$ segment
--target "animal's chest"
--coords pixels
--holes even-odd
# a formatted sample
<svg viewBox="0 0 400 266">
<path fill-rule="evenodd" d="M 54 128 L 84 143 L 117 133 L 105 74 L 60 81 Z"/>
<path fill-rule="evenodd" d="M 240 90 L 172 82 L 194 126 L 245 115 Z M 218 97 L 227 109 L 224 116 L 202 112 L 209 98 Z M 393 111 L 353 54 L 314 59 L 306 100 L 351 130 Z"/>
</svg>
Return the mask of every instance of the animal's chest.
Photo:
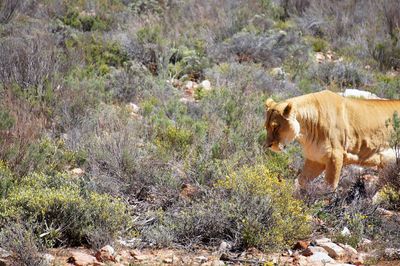
<svg viewBox="0 0 400 266">
<path fill-rule="evenodd" d="M 313 143 L 303 144 L 303 151 L 305 158 L 306 158 L 312 161 L 323 163 L 325 163 L 327 156 L 331 151 L 331 147 L 325 143 L 323 142 L 321 143 Z"/>
</svg>

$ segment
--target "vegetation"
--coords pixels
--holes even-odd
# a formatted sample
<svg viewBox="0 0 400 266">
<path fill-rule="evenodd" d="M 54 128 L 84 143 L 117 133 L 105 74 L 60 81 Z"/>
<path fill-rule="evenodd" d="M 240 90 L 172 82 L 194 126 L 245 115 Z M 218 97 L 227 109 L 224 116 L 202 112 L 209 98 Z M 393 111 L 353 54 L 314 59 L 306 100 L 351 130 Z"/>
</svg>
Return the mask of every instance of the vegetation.
<svg viewBox="0 0 400 266">
<path fill-rule="evenodd" d="M 143 241 L 140 245 L 177 246 L 219 245 L 223 241 L 231 242 L 233 250 L 255 247 L 268 252 L 290 246 L 296 240 L 309 237 L 314 229 L 312 219 L 318 217 L 332 228 L 331 233 L 336 236 L 346 225 L 353 233 L 350 239 L 340 240 L 356 246 L 364 236 L 379 240 L 392 239 L 392 247 L 400 244 L 394 235 L 399 226 L 385 222 L 370 209 L 378 207 L 361 195 L 359 183 L 341 186 L 340 196 L 349 200 L 340 201 L 334 196 L 323 198 L 310 196 L 308 200 L 294 199 L 293 181 L 302 162 L 298 146 L 290 146 L 287 153 L 275 154 L 265 150 L 264 100 L 271 96 L 282 99 L 328 88 L 335 91 L 356 88 L 369 90 L 382 97 L 399 98 L 400 60 L 399 2 L 390 0 L 377 1 L 251 0 L 195 0 L 181 1 L 103 0 L 99 1 L 83 0 L 66 1 L 46 0 L 28 1 L 2 0 L 0 4 L 0 246 L 17 253 L 22 264 L 28 261 L 42 264 L 39 253 L 48 247 L 83 245 L 97 247 L 115 241 L 116 237 L 134 235 Z M 382 206 L 398 210 L 399 186 L 391 181 L 399 180 L 394 169 L 384 185 Z M 194 188 L 195 196 L 185 195 L 187 186 Z M 81 175 L 73 174 L 75 167 L 84 170 Z M 209 80 L 210 88 L 200 83 Z"/>
</svg>

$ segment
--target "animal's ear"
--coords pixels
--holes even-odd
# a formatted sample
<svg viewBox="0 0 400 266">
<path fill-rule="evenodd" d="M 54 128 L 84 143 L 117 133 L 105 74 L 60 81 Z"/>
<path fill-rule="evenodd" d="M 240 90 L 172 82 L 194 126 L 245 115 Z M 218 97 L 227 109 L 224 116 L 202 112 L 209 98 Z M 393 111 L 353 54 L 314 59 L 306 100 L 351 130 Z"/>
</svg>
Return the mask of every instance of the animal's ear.
<svg viewBox="0 0 400 266">
<path fill-rule="evenodd" d="M 272 98 L 268 98 L 265 102 L 265 107 L 267 110 L 273 107 L 274 104 L 275 106 L 275 103 L 273 99 Z"/>
<path fill-rule="evenodd" d="M 292 110 L 292 103 L 288 103 L 284 109 L 282 115 L 286 118 L 288 118 Z"/>
</svg>

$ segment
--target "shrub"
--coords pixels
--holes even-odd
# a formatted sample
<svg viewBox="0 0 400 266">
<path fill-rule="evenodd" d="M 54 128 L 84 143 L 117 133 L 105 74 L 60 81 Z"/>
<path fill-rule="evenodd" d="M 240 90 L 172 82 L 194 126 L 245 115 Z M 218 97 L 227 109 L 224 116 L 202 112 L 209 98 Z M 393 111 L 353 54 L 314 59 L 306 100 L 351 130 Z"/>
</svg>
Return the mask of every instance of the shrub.
<svg viewBox="0 0 400 266">
<path fill-rule="evenodd" d="M 89 190 L 82 185 L 80 180 L 64 174 L 58 174 L 51 176 L 40 174 L 31 174 L 14 183 L 9 190 L 6 197 L 1 197 L 0 202 L 1 215 L 0 219 L 2 226 L 15 222 L 20 221 L 31 224 L 34 234 L 40 237 L 40 241 L 47 246 L 52 247 L 67 244 L 78 245 L 90 242 L 90 234 L 97 230 L 102 230 L 106 234 L 108 233 L 115 236 L 118 231 L 124 228 L 128 221 L 126 210 L 126 206 L 119 200 L 106 195 L 97 194 Z M 4 182 L 4 177 L 0 181 Z"/>
<path fill-rule="evenodd" d="M 0 245 L 8 251 L 13 252 L 14 256 L 13 257 L 12 265 L 34 265 L 43 266 L 47 265 L 43 257 L 40 255 L 41 247 L 38 243 L 38 238 L 32 231 L 28 225 L 24 225 L 20 223 L 15 223 L 4 226 L 0 231 Z"/>
<path fill-rule="evenodd" d="M 30 90 L 30 93 L 36 97 L 43 97 L 47 90 L 52 90 L 56 87 L 52 86 L 56 76 L 57 71 L 61 68 L 60 51 L 57 47 L 55 42 L 50 34 L 37 34 L 30 36 L 25 35 L 14 37 L 8 37 L 0 39 L 0 77 L 1 83 L 10 86 L 17 84 L 21 88 L 25 90 Z"/>
<path fill-rule="evenodd" d="M 253 167 L 245 167 L 239 171 L 233 173 L 217 183 L 217 185 L 230 190 L 242 193 L 269 197 L 273 209 L 272 216 L 274 223 L 267 235 L 267 243 L 273 242 L 278 245 L 285 245 L 298 238 L 306 236 L 309 232 L 309 223 L 306 209 L 302 202 L 293 198 L 293 191 L 292 184 L 286 180 L 281 180 L 269 170 L 268 166 L 262 165 L 257 165 Z"/>
<path fill-rule="evenodd" d="M 206 192 L 204 196 L 188 206 L 182 205 L 178 211 L 164 213 L 161 223 L 153 233 L 162 234 L 163 231 L 173 235 L 174 241 L 185 245 L 201 243 L 206 244 L 217 244 L 222 240 L 232 242 L 235 248 L 257 247 L 266 250 L 275 250 L 293 243 L 296 239 L 305 237 L 311 232 L 306 209 L 301 202 L 292 197 L 292 191 L 290 183 L 285 180 L 280 181 L 266 166 L 258 165 L 254 167 L 244 167 L 240 170 L 232 173 L 224 179 L 218 181 L 214 190 Z M 148 234 L 147 238 L 154 241 L 153 235 Z"/>
<path fill-rule="evenodd" d="M 322 64 L 314 65 L 309 68 L 307 75 L 308 77 L 323 86 L 332 85 L 337 85 L 341 89 L 345 88 L 352 87 L 358 88 L 362 86 L 370 83 L 371 77 L 355 63 L 331 62 L 327 62 Z"/>
<path fill-rule="evenodd" d="M 81 30 L 86 32 L 88 31 L 105 30 L 108 28 L 108 24 L 111 23 L 106 19 L 99 17 L 101 16 L 90 14 L 85 13 L 87 12 L 82 12 L 80 13 L 76 10 L 69 10 L 66 15 L 62 18 L 63 23 L 79 30 Z"/>
</svg>

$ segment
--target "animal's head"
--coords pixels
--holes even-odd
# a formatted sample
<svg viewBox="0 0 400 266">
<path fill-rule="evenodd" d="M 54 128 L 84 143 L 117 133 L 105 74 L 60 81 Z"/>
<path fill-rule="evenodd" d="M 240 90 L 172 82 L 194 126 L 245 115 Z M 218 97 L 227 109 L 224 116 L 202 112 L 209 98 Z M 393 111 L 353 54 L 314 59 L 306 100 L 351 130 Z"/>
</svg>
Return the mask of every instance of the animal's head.
<svg viewBox="0 0 400 266">
<path fill-rule="evenodd" d="M 267 132 L 267 136 L 266 147 L 267 147 L 274 151 L 281 151 L 284 147 L 295 139 L 299 135 L 300 131 L 300 125 L 296 119 L 296 112 L 294 107 L 292 103 L 286 102 L 276 103 L 270 98 L 265 102 L 266 112 L 266 120 L 265 125 Z"/>
</svg>

